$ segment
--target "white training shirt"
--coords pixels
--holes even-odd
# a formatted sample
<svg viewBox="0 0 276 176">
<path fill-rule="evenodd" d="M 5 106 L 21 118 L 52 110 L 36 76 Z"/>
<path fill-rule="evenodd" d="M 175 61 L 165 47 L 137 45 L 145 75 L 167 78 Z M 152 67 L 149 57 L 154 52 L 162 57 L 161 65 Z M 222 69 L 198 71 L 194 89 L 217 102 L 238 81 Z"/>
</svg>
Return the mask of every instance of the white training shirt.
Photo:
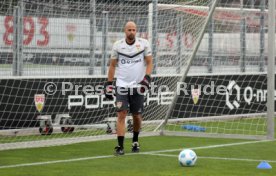
<svg viewBox="0 0 276 176">
<path fill-rule="evenodd" d="M 114 43 L 111 55 L 111 59 L 117 59 L 118 61 L 118 65 L 116 69 L 116 78 L 117 76 L 116 86 L 121 87 L 139 87 L 138 83 L 142 81 L 144 77 L 145 73 L 145 64 L 144 57 L 152 55 L 151 49 L 148 41 L 144 39 L 136 37 L 135 42 L 134 44 L 130 45 L 126 43 L 125 39 L 122 39 Z"/>
</svg>

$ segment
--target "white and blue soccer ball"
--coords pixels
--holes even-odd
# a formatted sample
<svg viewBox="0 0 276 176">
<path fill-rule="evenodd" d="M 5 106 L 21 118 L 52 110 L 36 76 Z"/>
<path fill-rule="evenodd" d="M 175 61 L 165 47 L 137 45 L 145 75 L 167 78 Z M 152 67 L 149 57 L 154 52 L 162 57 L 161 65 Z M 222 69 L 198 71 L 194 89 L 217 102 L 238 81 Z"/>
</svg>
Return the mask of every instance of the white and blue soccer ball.
<svg viewBox="0 0 276 176">
<path fill-rule="evenodd" d="M 194 166 L 196 162 L 197 158 L 197 156 L 195 152 L 193 150 L 189 149 L 185 149 L 180 152 L 178 157 L 179 163 L 182 166 Z"/>
</svg>

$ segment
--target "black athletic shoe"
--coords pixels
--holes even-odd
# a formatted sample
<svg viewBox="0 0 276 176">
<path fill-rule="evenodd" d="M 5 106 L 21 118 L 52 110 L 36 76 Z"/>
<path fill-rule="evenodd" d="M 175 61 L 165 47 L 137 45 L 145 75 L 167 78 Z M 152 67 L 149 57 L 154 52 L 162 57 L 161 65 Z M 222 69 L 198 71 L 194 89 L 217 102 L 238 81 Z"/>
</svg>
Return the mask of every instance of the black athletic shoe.
<svg viewBox="0 0 276 176">
<path fill-rule="evenodd" d="M 140 150 L 140 146 L 138 142 L 133 142 L 132 145 L 132 152 L 134 153 L 138 153 Z"/>
<path fill-rule="evenodd" d="M 124 155 L 124 149 L 120 146 L 116 146 L 115 148 L 114 155 L 116 156 L 120 155 Z"/>
</svg>

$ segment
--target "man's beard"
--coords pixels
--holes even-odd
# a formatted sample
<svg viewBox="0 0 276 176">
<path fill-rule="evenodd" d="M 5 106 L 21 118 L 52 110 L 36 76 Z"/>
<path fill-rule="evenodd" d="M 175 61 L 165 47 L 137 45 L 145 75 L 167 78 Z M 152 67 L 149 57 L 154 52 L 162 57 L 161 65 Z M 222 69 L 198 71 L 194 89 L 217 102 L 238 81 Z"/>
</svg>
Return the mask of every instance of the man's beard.
<svg viewBox="0 0 276 176">
<path fill-rule="evenodd" d="M 128 40 L 132 41 L 136 38 L 135 37 L 134 35 L 130 35 L 126 38 L 128 38 Z"/>
</svg>

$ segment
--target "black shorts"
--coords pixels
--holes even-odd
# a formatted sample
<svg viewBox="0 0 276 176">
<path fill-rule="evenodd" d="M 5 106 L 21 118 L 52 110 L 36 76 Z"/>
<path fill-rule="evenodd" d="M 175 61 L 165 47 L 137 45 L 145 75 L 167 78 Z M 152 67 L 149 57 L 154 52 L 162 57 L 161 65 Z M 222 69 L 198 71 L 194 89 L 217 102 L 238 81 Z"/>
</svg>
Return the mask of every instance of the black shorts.
<svg viewBox="0 0 276 176">
<path fill-rule="evenodd" d="M 116 107 L 118 112 L 124 110 L 128 110 L 129 108 L 130 113 L 135 114 L 140 114 L 143 112 L 144 108 L 144 96 L 143 94 L 139 94 L 137 88 L 128 88 L 116 87 Z"/>
</svg>

